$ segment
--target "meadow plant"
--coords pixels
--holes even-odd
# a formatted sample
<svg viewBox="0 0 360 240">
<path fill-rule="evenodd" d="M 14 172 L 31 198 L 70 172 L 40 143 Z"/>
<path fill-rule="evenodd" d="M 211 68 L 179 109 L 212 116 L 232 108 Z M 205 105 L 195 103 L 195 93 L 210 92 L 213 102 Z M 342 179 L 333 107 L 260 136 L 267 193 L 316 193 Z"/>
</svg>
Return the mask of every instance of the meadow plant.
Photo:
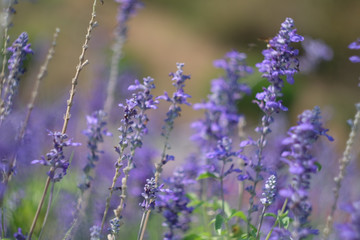
<svg viewBox="0 0 360 240">
<path fill-rule="evenodd" d="M 126 88 L 132 95 L 118 104 L 121 114 L 113 118 L 116 123 L 109 121 L 109 114 L 114 111 L 114 94 L 122 91 L 116 88 L 124 45 L 127 38 L 129 20 L 143 4 L 137 0 L 115 0 L 118 8 L 109 72 L 109 80 L 102 84 L 106 92 L 105 100 L 101 107 L 81 120 L 81 108 L 73 109 L 75 92 L 84 90 L 78 88 L 79 74 L 89 62 L 85 57 L 96 22 L 96 9 L 106 2 L 94 0 L 90 19 L 68 98 L 61 131 L 46 129 L 52 140 L 52 148 L 43 157 L 28 159 L 50 143 L 34 140 L 39 137 L 38 128 L 30 117 L 48 67 L 52 58 L 59 30 L 55 31 L 53 42 L 37 77 L 27 106 L 15 103 L 29 54 L 36 55 L 31 48 L 28 35 L 25 31 L 9 46 L 11 19 L 16 1 L 3 1 L 1 29 L 3 36 L 3 58 L 0 79 L 0 135 L 1 183 L 0 187 L 1 219 L 1 239 L 70 239 L 113 240 L 126 238 L 175 240 L 179 239 L 192 240 L 218 239 L 277 240 L 334 239 L 355 240 L 359 238 L 360 201 L 341 203 L 339 208 L 350 214 L 349 221 L 342 221 L 338 207 L 346 169 L 353 157 L 360 116 L 360 104 L 356 105 L 357 112 L 350 124 L 351 130 L 334 181 L 334 189 L 330 201 L 321 201 L 323 196 L 316 196 L 328 210 L 326 219 L 318 219 L 314 213 L 318 211 L 315 199 L 311 194 L 312 183 L 320 171 L 332 174 L 329 164 L 321 162 L 316 146 L 323 136 L 330 141 L 334 140 L 328 133 L 319 107 L 303 111 L 298 117 L 297 124 L 288 129 L 286 136 L 282 136 L 275 127 L 293 106 L 285 106 L 285 83 L 294 84 L 295 74 L 301 72 L 300 64 L 305 63 L 304 71 L 308 73 L 322 60 L 331 60 L 334 52 L 321 41 L 298 35 L 293 18 L 286 18 L 276 36 L 267 42 L 267 48 L 261 52 L 264 59 L 255 65 L 267 84 L 254 97 L 253 104 L 258 107 L 261 117 L 258 124 L 253 124 L 257 138 L 248 133 L 242 101 L 251 98 L 252 86 L 248 79 L 260 78 L 247 63 L 247 54 L 234 50 L 226 53 L 224 59 L 214 60 L 214 66 L 223 70 L 223 75 L 212 80 L 210 92 L 206 99 L 192 107 L 203 115 L 190 125 L 194 132 L 190 138 L 195 149 L 181 149 L 182 155 L 170 151 L 174 139 L 181 141 L 175 124 L 183 112 L 183 105 L 191 106 L 185 87 L 191 85 L 190 75 L 184 74 L 184 63 L 177 63 L 177 71 L 169 74 L 175 91 L 154 97 L 155 81 L 151 76 L 135 81 Z M 35 179 L 41 170 L 33 166 L 39 164 L 47 167 L 46 180 L 42 193 Z M 162 129 L 158 129 L 160 99 L 169 104 Z M 117 126 L 118 143 L 112 152 L 106 138 L 115 135 L 112 131 Z M 70 205 L 74 208 L 62 210 L 62 214 L 70 217 L 70 223 L 57 218 L 55 210 Z M 46 121 L 52 121 L 49 113 L 40 107 L 41 114 L 32 114 L 34 119 L 41 117 Z M 299 60 L 299 49 L 302 41 L 306 56 Z M 359 39 L 349 45 L 349 49 L 360 49 Z M 161 144 L 160 152 L 153 150 L 159 136 Z M 59 194 L 70 195 L 66 206 Z M 359 63 L 359 56 L 350 56 L 350 62 Z M 76 126 L 68 129 L 70 118 Z M 75 178 L 80 179 L 76 188 L 73 183 Z M 42 209 L 47 198 L 47 210 Z M 13 200 L 22 195 L 21 201 Z M 82 131 L 84 138 L 77 137 Z M 86 98 L 81 104 L 90 101 Z M 42 221 L 42 226 L 35 226 Z"/>
</svg>

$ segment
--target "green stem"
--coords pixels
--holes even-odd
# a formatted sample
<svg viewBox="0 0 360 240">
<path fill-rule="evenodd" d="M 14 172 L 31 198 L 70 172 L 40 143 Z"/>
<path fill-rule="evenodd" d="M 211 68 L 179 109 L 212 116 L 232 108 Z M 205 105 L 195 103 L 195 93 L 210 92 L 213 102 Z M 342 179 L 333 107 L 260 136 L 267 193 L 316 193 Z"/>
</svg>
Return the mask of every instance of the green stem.
<svg viewBox="0 0 360 240">
<path fill-rule="evenodd" d="M 51 179 L 49 176 L 46 181 L 43 193 L 40 201 L 36 212 L 31 226 L 29 232 L 28 237 L 27 235 L 27 240 L 31 240 L 31 238 L 35 228 L 39 215 L 44 202 L 51 180 Z M 54 171 L 53 167 L 52 169 L 51 167 L 49 175 L 51 176 Z"/>
<path fill-rule="evenodd" d="M 279 224 L 278 217 L 275 222 L 270 231 L 266 237 L 266 239 L 264 240 L 269 240 L 270 237 L 272 233 L 274 228 Z M 278 216 L 283 214 L 287 205 L 288 201 L 288 199 L 285 199 L 285 200 L 280 213 L 279 212 Z"/>
<path fill-rule="evenodd" d="M 262 225 L 264 217 L 265 212 L 267 207 L 265 206 L 264 206 L 261 214 L 259 223 L 256 236 L 257 240 L 259 238 L 260 232 Z"/>
<path fill-rule="evenodd" d="M 50 193 L 48 201 L 48 204 L 46 212 L 44 219 L 39 235 L 38 240 L 40 240 L 45 226 L 47 221 L 48 217 L 51 207 L 51 205 L 53 197 L 54 187 L 55 183 L 53 182 L 52 181 Z"/>
</svg>

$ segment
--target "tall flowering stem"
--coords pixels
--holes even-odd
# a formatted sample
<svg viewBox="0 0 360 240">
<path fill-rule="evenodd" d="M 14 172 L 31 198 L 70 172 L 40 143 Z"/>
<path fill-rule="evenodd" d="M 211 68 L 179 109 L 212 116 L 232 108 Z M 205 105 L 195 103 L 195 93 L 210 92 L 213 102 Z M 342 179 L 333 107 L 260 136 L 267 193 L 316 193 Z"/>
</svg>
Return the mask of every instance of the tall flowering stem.
<svg viewBox="0 0 360 240">
<path fill-rule="evenodd" d="M 40 83 L 45 76 L 47 66 L 54 53 L 54 49 L 56 44 L 56 40 L 58 33 L 59 30 L 57 29 L 54 35 L 54 36 L 51 48 L 49 49 L 48 54 L 44 63 L 39 72 L 31 97 L 30 101 L 28 105 L 28 110 L 24 121 L 22 124 L 19 134 L 17 138 L 17 148 L 15 151 L 14 155 L 10 160 L 9 165 L 8 163 L 8 168 L 4 177 L 3 182 L 4 187 L 4 191 L 5 193 L 6 188 L 12 174 L 13 174 L 15 167 L 17 155 L 17 151 L 20 147 L 22 143 L 30 116 L 37 96 L 38 90 Z M 4 193 L 3 193 L 0 197 L 0 205 L 2 213 L 0 214 L 4 215 L 3 210 L 4 212 L 3 205 L 3 201 Z"/>
<path fill-rule="evenodd" d="M 139 91 L 132 95 L 132 98 L 126 100 L 126 105 L 120 104 L 118 105 L 124 109 L 124 116 L 121 121 L 123 125 L 119 128 L 120 134 L 120 140 L 119 144 L 116 148 L 119 157 L 115 165 L 115 172 L 109 194 L 106 203 L 101 226 L 101 230 L 103 229 L 110 203 L 111 198 L 117 181 L 121 173 L 121 169 L 126 162 L 126 165 L 123 169 L 124 175 L 122 179 L 120 202 L 117 208 L 114 210 L 115 218 L 111 220 L 111 232 L 114 236 L 118 233 L 121 224 L 122 212 L 125 206 L 125 201 L 127 194 L 127 183 L 130 171 L 133 167 L 135 150 L 141 147 L 143 135 L 147 134 L 148 131 L 147 126 L 148 119 L 147 110 L 152 109 L 156 109 L 158 101 L 153 99 L 150 91 L 155 88 L 152 77 L 143 78 L 143 85 L 137 79 L 134 85 L 129 86 L 128 90 Z"/>
<path fill-rule="evenodd" d="M 330 213 L 327 218 L 326 225 L 323 231 L 323 239 L 327 239 L 332 230 L 333 217 L 337 208 L 337 204 L 339 196 L 339 192 L 342 184 L 342 181 L 346 174 L 346 168 L 350 162 L 351 158 L 351 151 L 353 147 L 356 134 L 359 128 L 360 120 L 360 103 L 356 103 L 356 112 L 353 123 L 352 122 L 351 129 L 348 139 L 346 143 L 345 151 L 343 153 L 342 157 L 339 161 L 339 171 L 338 175 L 334 178 L 335 186 L 333 190 L 334 194 L 334 198 Z M 349 49 L 360 50 L 360 38 L 353 42 L 348 46 Z M 354 63 L 360 63 L 360 57 L 355 55 L 350 57 L 349 60 Z"/>
<path fill-rule="evenodd" d="M 218 141 L 217 147 L 215 148 L 213 152 L 208 153 L 207 156 L 210 159 L 215 159 L 221 162 L 222 167 L 220 173 L 217 177 L 220 181 L 220 194 L 222 205 L 222 214 L 226 213 L 225 212 L 225 211 L 224 188 L 223 183 L 226 176 L 234 172 L 242 172 L 238 169 L 234 168 L 234 164 L 232 164 L 226 171 L 225 168 L 226 164 L 232 162 L 232 158 L 238 156 L 240 152 L 234 152 L 232 149 L 232 139 L 228 137 L 223 137 L 222 139 Z"/>
<path fill-rule="evenodd" d="M 163 127 L 162 135 L 165 139 L 163 150 L 161 156 L 161 160 L 155 164 L 155 182 L 156 186 L 158 186 L 163 167 L 168 161 L 174 160 L 174 156 L 166 154 L 166 150 L 170 148 L 168 141 L 170 136 L 170 134 L 174 127 L 174 123 L 175 119 L 179 117 L 182 109 L 180 105 L 184 104 L 189 105 L 191 104 L 186 100 L 191 97 L 190 95 L 185 93 L 184 89 L 186 80 L 190 79 L 190 75 L 184 75 L 183 72 L 184 63 L 177 63 L 177 68 L 178 70 L 174 73 L 170 73 L 173 82 L 172 84 L 176 89 L 171 98 L 166 91 L 163 95 L 158 97 L 158 99 L 162 99 L 166 101 L 171 103 L 169 110 L 167 113 L 167 117 L 165 120 L 165 124 Z M 151 212 L 151 209 L 149 209 L 144 211 L 143 216 L 144 221 L 142 221 L 139 231 L 138 239 L 143 239 L 147 224 L 147 222 Z"/>
<path fill-rule="evenodd" d="M 28 35 L 25 31 L 19 35 L 19 36 L 14 42 L 7 50 L 11 52 L 11 56 L 8 61 L 8 75 L 4 79 L 4 83 L 2 86 L 2 91 L 0 97 L 0 125 L 6 116 L 11 112 L 14 98 L 19 86 L 20 76 L 25 73 L 25 68 L 23 67 L 23 63 L 27 55 L 34 52 L 31 49 L 31 44 L 28 43 Z"/>
<path fill-rule="evenodd" d="M 76 68 L 75 74 L 72 80 L 72 84 L 69 98 L 67 101 L 67 106 L 64 118 L 64 121 L 61 133 L 60 134 L 62 139 L 64 139 L 66 135 L 67 128 L 70 117 L 70 111 L 72 107 L 77 84 L 79 75 L 84 66 L 88 64 L 88 60 L 85 60 L 85 54 L 88 48 L 88 46 L 91 36 L 91 34 L 97 23 L 95 20 L 96 16 L 96 8 L 98 1 L 94 0 L 93 3 L 91 16 L 85 37 L 84 43 L 82 47 L 82 51 L 79 58 L 79 62 Z M 31 226 L 26 240 L 30 240 L 32 236 L 34 230 L 41 210 L 51 181 L 53 181 L 52 176 L 55 176 L 55 169 L 52 165 L 48 173 L 48 177 L 46 181 L 43 193 L 36 212 Z M 42 164 L 44 162 L 38 161 Z"/>
<path fill-rule="evenodd" d="M 119 3 L 118 10 L 117 22 L 117 26 L 114 32 L 115 37 L 115 41 L 112 48 L 113 52 L 110 67 L 110 72 L 109 81 L 107 87 L 107 95 L 104 106 L 104 111 L 110 115 L 110 110 L 113 104 L 114 98 L 114 91 L 116 86 L 116 82 L 118 75 L 118 65 L 120 60 L 122 56 L 122 49 L 127 37 L 127 25 L 129 20 L 131 16 L 136 14 L 136 9 L 142 6 L 141 0 L 115 0 L 115 2 Z"/>
<path fill-rule="evenodd" d="M 88 162 L 83 169 L 83 178 L 81 182 L 78 186 L 80 190 L 80 194 L 78 198 L 73 221 L 70 228 L 65 235 L 64 240 L 71 239 L 73 234 L 74 230 L 77 226 L 81 209 L 83 205 L 86 194 L 90 188 L 93 178 L 92 173 L 100 157 L 99 154 L 104 152 L 98 149 L 98 145 L 104 141 L 104 136 L 112 136 L 112 134 L 105 129 L 107 122 L 105 121 L 106 117 L 106 112 L 99 110 L 94 112 L 90 115 L 86 117 L 87 123 L 87 129 L 83 131 L 83 134 L 88 137 L 87 146 L 90 151 L 87 157 Z"/>
<path fill-rule="evenodd" d="M 282 143 L 286 150 L 282 152 L 281 156 L 283 161 L 289 165 L 289 171 L 292 176 L 292 180 L 291 185 L 284 189 L 280 190 L 280 195 L 289 199 L 288 205 L 294 216 L 292 235 L 293 240 L 305 239 L 308 235 L 317 234 L 318 231 L 308 227 L 308 217 L 311 213 L 311 204 L 308 199 L 311 175 L 318 171 L 318 167 L 316 163 L 316 159 L 312 156 L 311 151 L 312 147 L 320 136 L 326 136 L 328 140 L 333 141 L 333 138 L 327 134 L 328 129 L 324 129 L 321 122 L 320 111 L 319 107 L 316 107 L 312 110 L 305 110 L 298 118 L 298 124 L 290 128 L 288 132 L 288 137 L 284 139 Z"/>
<path fill-rule="evenodd" d="M 238 111 L 237 104 L 245 95 L 250 94 L 251 91 L 248 85 L 239 81 L 247 75 L 252 73 L 252 68 L 246 65 L 246 54 L 235 51 L 231 51 L 226 54 L 225 58 L 214 61 L 214 66 L 224 70 L 226 74 L 225 76 L 213 80 L 211 84 L 211 93 L 208 97 L 208 100 L 201 103 L 194 104 L 194 109 L 197 110 L 205 109 L 205 117 L 193 123 L 192 126 L 196 132 L 192 137 L 202 151 L 201 153 L 205 159 L 208 152 L 213 150 L 216 146 L 218 141 L 225 137 L 230 137 L 235 130 L 242 116 Z"/>
<path fill-rule="evenodd" d="M 267 49 L 263 50 L 264 60 L 256 65 L 264 78 L 265 78 L 271 83 L 267 88 L 263 88 L 263 92 L 257 93 L 255 102 L 263 112 L 264 114 L 261 120 L 261 125 L 254 130 L 260 134 L 259 140 L 255 144 L 257 148 L 256 154 L 257 156 L 257 163 L 251 165 L 255 172 L 255 176 L 248 179 L 254 182 L 251 187 L 250 185 L 247 189 L 250 194 L 250 198 L 249 201 L 250 205 L 248 213 L 248 234 L 250 231 L 251 215 L 256 209 L 254 201 L 256 194 L 255 190 L 258 183 L 263 180 L 261 173 L 265 169 L 262 163 L 263 157 L 263 151 L 266 145 L 266 136 L 271 133 L 270 125 L 274 122 L 273 114 L 283 111 L 288 111 L 286 107 L 282 105 L 282 101 L 278 99 L 282 96 L 282 89 L 284 85 L 284 76 L 289 84 L 294 84 L 294 74 L 298 72 L 299 62 L 297 58 L 299 51 L 291 46 L 291 43 L 303 41 L 304 38 L 296 33 L 297 31 L 294 27 L 294 22 L 291 18 L 287 18 L 281 25 L 280 31 L 274 38 L 270 40 L 267 46 Z"/>
</svg>

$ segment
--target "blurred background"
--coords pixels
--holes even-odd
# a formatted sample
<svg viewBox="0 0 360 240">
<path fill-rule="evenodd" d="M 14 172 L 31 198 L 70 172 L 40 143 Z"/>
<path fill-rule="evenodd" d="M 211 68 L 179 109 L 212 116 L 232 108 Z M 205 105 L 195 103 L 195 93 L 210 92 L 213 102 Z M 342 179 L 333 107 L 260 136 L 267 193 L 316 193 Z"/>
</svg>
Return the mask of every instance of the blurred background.
<svg viewBox="0 0 360 240">
<path fill-rule="evenodd" d="M 359 101 L 357 88 L 359 72 L 359 66 L 349 62 L 348 57 L 357 53 L 346 48 L 350 43 L 359 37 L 360 23 L 357 18 L 360 7 L 360 1 L 354 0 L 337 1 L 333 0 L 308 0 L 298 1 L 276 0 L 271 1 L 259 0 L 228 0 L 224 1 L 210 0 L 185 0 L 179 1 L 153 0 L 144 2 L 144 8 L 138 10 L 138 14 L 130 20 L 128 39 L 124 48 L 123 68 L 131 66 L 135 77 L 140 78 L 148 76 L 155 78 L 159 93 L 171 86 L 167 74 L 176 70 L 175 62 L 185 62 L 185 73 L 191 74 L 192 78 L 187 89 L 193 97 L 192 102 L 198 102 L 209 94 L 210 80 L 223 74 L 212 66 L 213 60 L 222 58 L 225 53 L 233 49 L 248 54 L 248 64 L 254 67 L 255 63 L 262 61 L 261 50 L 267 47 L 264 39 L 272 38 L 277 33 L 281 24 L 287 16 L 293 18 L 299 34 L 316 39 L 320 39 L 334 51 L 332 61 L 323 61 L 307 74 L 298 74 L 294 85 L 287 88 L 290 93 L 289 99 L 284 99 L 288 103 L 293 120 L 304 109 L 319 105 L 322 109 L 326 108 L 332 119 L 328 124 L 334 134 L 342 138 L 347 135 L 344 122 L 354 114 L 353 104 Z M 44 82 L 40 94 L 41 104 L 49 104 L 67 93 L 77 63 L 90 15 L 92 1 L 78 0 L 49 0 L 21 1 L 15 6 L 17 13 L 13 20 L 14 26 L 10 31 L 13 40 L 21 31 L 28 31 L 35 53 L 33 57 L 40 61 L 31 61 L 29 69 L 36 69 L 44 57 L 56 26 L 61 29 L 55 56 L 49 67 L 48 76 Z M 81 74 L 79 84 L 79 92 L 90 94 L 95 78 L 101 78 L 107 82 L 107 67 L 110 60 L 113 31 L 116 25 L 117 4 L 113 1 L 106 0 L 102 6 L 98 6 L 97 15 L 98 27 L 94 30 L 87 56 L 90 62 Z M 24 82 L 21 94 L 26 102 L 29 94 L 28 90 L 38 71 L 31 71 Z M 258 84 L 262 78 L 255 68 L 255 74 L 248 79 L 250 86 L 258 86 L 253 93 L 265 83 Z M 250 97 L 244 107 L 244 112 L 253 112 L 254 107 Z M 300 49 L 300 55 L 305 53 Z"/>
<path fill-rule="evenodd" d="M 275 36 L 286 17 L 293 18 L 299 34 L 308 39 L 322 40 L 332 51 L 328 60 L 319 62 L 295 76 L 295 85 L 285 84 L 284 103 L 289 109 L 289 120 L 282 128 L 295 124 L 297 115 L 305 109 L 312 109 L 316 104 L 321 107 L 329 132 L 335 139 L 332 150 L 328 152 L 334 160 L 343 149 L 349 130 L 346 121 L 354 116 L 355 110 L 354 104 L 360 101 L 358 85 L 360 72 L 359 65 L 350 63 L 348 58 L 359 53 L 346 47 L 360 36 L 358 15 L 360 11 L 360 0 L 305 0 L 299 1 L 277 0 L 184 0 L 180 1 L 162 0 L 147 0 L 135 16 L 130 20 L 127 39 L 120 64 L 119 88 L 116 89 L 118 101 L 130 95 L 126 90 L 128 84 L 132 83 L 134 79 L 152 76 L 157 86 L 155 95 L 163 94 L 164 89 L 172 93 L 171 82 L 168 73 L 176 71 L 176 62 L 185 62 L 184 74 L 191 74 L 191 79 L 187 84 L 185 90 L 192 96 L 191 103 L 199 102 L 209 94 L 211 80 L 220 76 L 224 73 L 213 67 L 213 60 L 222 58 L 228 51 L 235 50 L 246 53 L 248 57 L 248 64 L 254 68 L 254 74 L 244 80 L 253 88 L 253 95 L 245 98 L 240 107 L 242 112 L 246 114 L 249 127 L 248 134 L 253 135 L 254 129 L 261 117 L 257 105 L 252 103 L 254 96 L 266 83 L 254 65 L 264 59 L 260 51 L 266 48 L 266 40 Z M 60 28 L 55 55 L 48 69 L 48 74 L 41 86 L 36 108 L 45 109 L 54 116 L 44 122 L 33 120 L 34 124 L 44 139 L 36 139 L 42 143 L 48 141 L 48 147 L 36 150 L 32 149 L 32 159 L 36 159 L 52 147 L 45 130 L 59 130 L 65 109 L 65 103 L 81 50 L 89 20 L 93 2 L 89 0 L 19 0 L 13 20 L 13 26 L 9 31 L 12 43 L 22 31 L 28 32 L 34 53 L 27 62 L 27 74 L 21 79 L 20 99 L 17 104 L 19 110 L 27 104 L 39 69 L 46 55 L 56 27 Z M 109 65 L 112 53 L 113 33 L 116 26 L 117 3 L 111 0 L 104 0 L 104 4 L 97 7 L 97 17 L 98 25 L 93 31 L 86 57 L 90 62 L 81 73 L 74 107 L 72 111 L 73 115 L 79 117 L 78 121 L 70 121 L 69 131 L 74 139 L 83 143 L 82 150 L 86 152 L 86 141 L 80 130 L 86 128 L 84 116 L 99 107 L 109 75 Z M 26 192 L 18 192 L 20 179 L 13 181 L 11 194 L 15 199 L 24 196 L 32 195 L 32 203 L 26 203 L 16 210 L 12 228 L 31 221 L 36 204 L 41 194 L 41 188 L 37 188 L 46 177 L 44 168 L 38 166 L 40 177 L 29 182 Z M 184 147 L 193 147 L 188 139 L 192 132 L 189 126 L 191 121 L 201 117 L 201 113 L 185 107 L 182 117 L 176 124 L 175 132 L 171 143 L 176 156 L 183 154 Z M 77 174 L 71 172 L 60 186 L 62 192 L 57 201 L 70 205 L 75 201 Z M 153 124 L 155 131 L 159 132 L 164 118 L 156 118 Z M 104 140 L 109 145 L 107 150 L 111 151 L 118 140 L 117 135 L 111 140 Z M 119 118 L 114 117 L 112 129 L 115 134 L 119 124 Z M 91 203 L 102 209 L 103 195 L 99 202 Z M 299 43 L 300 55 L 304 58 L 306 53 Z M 101 166 L 112 168 L 114 162 L 110 161 Z M 53 218 L 64 217 L 60 211 L 54 214 Z M 108 181 L 97 189 L 107 189 Z M 80 170 L 85 159 L 80 163 L 74 163 Z M 160 109 L 165 118 L 166 105 Z M 110 181 L 113 172 L 109 172 L 106 178 Z M 152 144 L 161 146 L 162 139 Z M 108 158 L 114 160 L 114 152 L 112 152 Z M 34 119 L 40 115 L 35 109 Z M 57 222 L 49 222 L 58 229 Z M 348 191 L 355 196 L 358 193 Z M 326 160 L 330 156 L 322 156 Z M 152 239 L 160 239 L 154 235 Z"/>
</svg>

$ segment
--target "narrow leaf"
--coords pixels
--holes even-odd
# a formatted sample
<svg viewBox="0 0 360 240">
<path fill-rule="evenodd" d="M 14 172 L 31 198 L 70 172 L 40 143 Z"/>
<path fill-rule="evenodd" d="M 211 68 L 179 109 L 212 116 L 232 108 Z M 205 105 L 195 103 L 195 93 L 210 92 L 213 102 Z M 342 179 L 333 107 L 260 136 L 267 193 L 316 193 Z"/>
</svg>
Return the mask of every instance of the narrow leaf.
<svg viewBox="0 0 360 240">
<path fill-rule="evenodd" d="M 201 174 L 197 177 L 196 181 L 197 180 L 205 179 L 209 178 L 213 178 L 217 179 L 218 178 L 215 174 L 208 172 L 206 172 Z"/>
</svg>

